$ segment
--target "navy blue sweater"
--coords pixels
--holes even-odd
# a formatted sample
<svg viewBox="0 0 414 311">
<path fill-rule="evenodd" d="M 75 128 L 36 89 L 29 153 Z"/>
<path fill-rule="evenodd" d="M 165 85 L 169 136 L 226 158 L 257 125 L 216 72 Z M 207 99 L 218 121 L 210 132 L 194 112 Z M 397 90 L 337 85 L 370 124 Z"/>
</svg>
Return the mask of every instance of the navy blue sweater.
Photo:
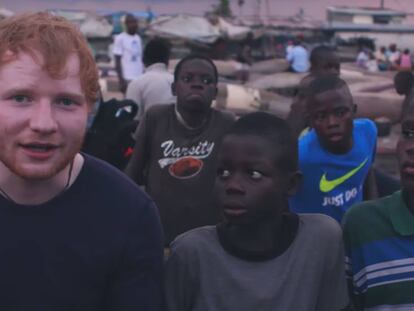
<svg viewBox="0 0 414 311">
<path fill-rule="evenodd" d="M 112 310 L 116 311 L 133 310 L 142 310 L 155 311 L 162 310 L 163 303 L 162 276 L 163 257 L 162 250 L 162 234 L 157 209 L 151 200 L 132 182 L 115 169 L 100 161 L 85 155 L 85 162 L 81 172 L 72 186 L 65 192 L 46 203 L 36 206 L 16 205 L 0 196 L 0 310 L 62 311 L 69 310 Z"/>
</svg>

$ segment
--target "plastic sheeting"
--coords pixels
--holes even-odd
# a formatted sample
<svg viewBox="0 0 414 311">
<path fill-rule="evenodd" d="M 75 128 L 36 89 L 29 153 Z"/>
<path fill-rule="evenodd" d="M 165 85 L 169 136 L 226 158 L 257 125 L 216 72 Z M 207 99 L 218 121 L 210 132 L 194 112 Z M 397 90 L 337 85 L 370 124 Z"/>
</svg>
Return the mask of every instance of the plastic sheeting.
<svg viewBox="0 0 414 311">
<path fill-rule="evenodd" d="M 0 8 L 0 20 L 14 15 L 15 14 L 11 11 L 4 8 Z"/>
<path fill-rule="evenodd" d="M 83 34 L 87 37 L 92 38 L 102 38 L 111 36 L 113 27 L 105 18 L 94 14 L 89 12 L 80 11 L 62 10 L 51 10 L 52 13 L 58 16 L 62 16 L 78 26 Z"/>
<path fill-rule="evenodd" d="M 235 40 L 240 40 L 245 38 L 251 30 L 247 27 L 236 26 L 229 23 L 222 18 L 218 18 L 213 22 L 204 17 L 180 14 L 173 16 L 162 16 L 158 18 L 150 24 L 146 34 L 150 35 L 163 37 L 169 39 L 179 39 L 195 41 L 203 43 L 212 43 L 221 38 L 227 38 Z"/>
</svg>

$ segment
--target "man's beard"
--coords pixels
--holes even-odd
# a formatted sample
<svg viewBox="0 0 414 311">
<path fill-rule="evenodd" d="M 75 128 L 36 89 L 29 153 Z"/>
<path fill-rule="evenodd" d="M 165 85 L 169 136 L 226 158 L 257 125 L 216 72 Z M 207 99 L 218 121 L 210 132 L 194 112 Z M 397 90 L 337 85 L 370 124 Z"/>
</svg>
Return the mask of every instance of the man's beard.
<svg viewBox="0 0 414 311">
<path fill-rule="evenodd" d="M 84 135 L 81 138 L 74 142 L 72 142 L 73 146 L 63 154 L 62 154 L 58 160 L 51 160 L 57 162 L 52 166 L 50 166 L 43 170 L 36 170 L 28 169 L 22 166 L 21 165 L 16 158 L 12 158 L 9 153 L 2 156 L 0 153 L 0 160 L 12 173 L 21 178 L 26 180 L 37 181 L 46 180 L 52 178 L 58 174 L 66 168 L 74 159 L 81 149 L 84 139 Z M 0 148 L 0 149 L 4 150 L 4 148 Z"/>
</svg>

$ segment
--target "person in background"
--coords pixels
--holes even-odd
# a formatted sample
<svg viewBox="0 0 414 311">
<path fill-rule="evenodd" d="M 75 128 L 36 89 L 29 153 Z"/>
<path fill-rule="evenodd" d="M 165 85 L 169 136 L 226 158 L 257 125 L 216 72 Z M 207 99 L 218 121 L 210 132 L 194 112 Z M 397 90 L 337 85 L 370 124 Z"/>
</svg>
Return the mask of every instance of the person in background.
<svg viewBox="0 0 414 311">
<path fill-rule="evenodd" d="M 298 89 L 299 89 L 293 100 L 287 120 L 294 133 L 297 137 L 308 125 L 305 99 L 303 89 L 316 77 L 325 74 L 329 74 L 340 75 L 340 59 L 332 48 L 325 46 L 317 46 L 312 51 L 310 57 L 310 73 L 301 80 Z"/>
<path fill-rule="evenodd" d="M 298 215 L 289 211 L 288 197 L 294 193 L 300 180 L 300 173 L 297 166 L 297 143 L 286 122 L 278 117 L 262 112 L 256 112 L 240 118 L 225 136 L 219 152 L 216 177 L 217 204 L 226 219 L 216 225 L 193 229 L 177 237 L 171 245 L 171 254 L 167 260 L 165 278 L 167 311 L 215 311 L 219 310 L 258 311 L 290 310 L 301 311 L 339 311 L 345 308 L 349 301 L 346 285 L 342 233 L 340 227 L 335 221 L 324 215 Z"/>
<path fill-rule="evenodd" d="M 138 184 L 144 186 L 148 194 L 153 198 L 159 209 L 164 230 L 166 247 L 178 235 L 190 229 L 200 226 L 216 223 L 220 219 L 220 214 L 212 196 L 215 175 L 217 154 L 218 147 L 224 134 L 234 121 L 234 117 L 228 113 L 210 107 L 217 94 L 218 74 L 217 69 L 213 62 L 208 58 L 196 55 L 190 55 L 180 60 L 175 69 L 172 87 L 173 94 L 177 96 L 177 102 L 169 105 L 157 105 L 150 108 L 144 115 L 135 134 L 135 147 L 126 171 L 127 175 Z"/>
<path fill-rule="evenodd" d="M 118 170 L 95 158 L 79 152 L 86 132 L 88 114 L 92 109 L 98 93 L 98 70 L 84 37 L 75 25 L 63 18 L 46 13 L 35 13 L 10 17 L 0 22 L 0 242 L 0 310 L 87 311 L 95 310 L 118 311 L 146 310 L 163 311 L 163 272 L 162 233 L 157 210 L 152 200 Z"/>
<path fill-rule="evenodd" d="M 397 45 L 395 44 L 390 44 L 389 49 L 387 52 L 387 58 L 389 62 L 390 66 L 390 69 L 398 69 L 401 54 L 400 52 L 397 48 Z"/>
<path fill-rule="evenodd" d="M 285 54 L 286 58 L 292 51 L 294 46 L 293 43 L 293 41 L 292 40 L 288 40 L 287 43 L 285 50 Z"/>
<path fill-rule="evenodd" d="M 368 61 L 366 63 L 366 69 L 370 72 L 377 72 L 379 71 L 377 59 L 375 57 L 374 53 L 371 51 L 369 51 L 368 54 Z"/>
<path fill-rule="evenodd" d="M 252 48 L 254 40 L 253 34 L 249 33 L 246 38 L 241 44 L 241 49 L 239 54 L 238 55 L 237 60 L 240 64 L 238 68 L 237 67 L 236 78 L 239 80 L 243 83 L 245 83 L 249 80 L 250 72 L 251 65 L 252 65 L 254 60 L 252 56 Z"/>
<path fill-rule="evenodd" d="M 367 50 L 366 48 L 362 48 L 358 54 L 357 57 L 356 61 L 356 65 L 360 68 L 365 69 L 367 69 L 367 63 L 369 59 L 369 55 Z"/>
<path fill-rule="evenodd" d="M 397 93 L 397 94 L 405 96 L 402 105 L 400 120 L 402 120 L 403 114 L 403 112 L 407 110 L 406 109 L 408 105 L 408 101 L 412 92 L 412 89 L 414 85 L 414 76 L 412 72 L 410 71 L 399 71 L 394 77 L 394 87 Z"/>
<path fill-rule="evenodd" d="M 376 200 L 359 203 L 351 208 L 346 214 L 343 221 L 347 275 L 349 282 L 350 293 L 356 310 L 414 310 L 414 220 L 414 112 L 413 97 L 405 108 L 401 125 L 401 133 L 396 148 L 402 186 L 401 190 L 389 196 Z"/>
<path fill-rule="evenodd" d="M 134 101 L 138 106 L 138 112 L 135 120 L 140 120 L 144 114 L 151 106 L 159 104 L 170 104 L 176 101 L 175 97 L 172 93 L 171 88 L 174 78 L 172 74 L 168 72 L 168 68 L 170 53 L 170 46 L 168 42 L 162 39 L 154 39 L 149 41 L 145 47 L 143 55 L 143 60 L 145 67 L 145 73 L 131 82 L 128 86 L 126 94 L 126 98 Z"/>
<path fill-rule="evenodd" d="M 402 55 L 401 53 L 399 64 L 399 69 L 405 71 L 411 71 L 412 69 L 412 63 L 411 59 L 410 50 L 409 49 L 405 49 L 403 53 Z"/>
<path fill-rule="evenodd" d="M 138 22 L 134 15 L 128 14 L 125 18 L 125 23 L 126 31 L 116 36 L 113 48 L 113 53 L 115 57 L 115 68 L 118 76 L 119 84 L 119 88 L 122 93 L 125 94 L 128 84 L 134 79 L 138 78 L 143 73 L 142 52 L 142 44 L 140 36 L 137 34 L 138 28 Z"/>
<path fill-rule="evenodd" d="M 356 108 L 350 90 L 346 83 L 336 75 L 317 76 L 305 90 L 306 106 L 308 112 L 311 130 L 299 139 L 299 166 L 303 174 L 303 183 L 296 194 L 290 200 L 292 211 L 299 213 L 321 213 L 332 217 L 340 223 L 345 212 L 350 206 L 365 199 L 371 199 L 377 197 L 377 190 L 374 175 L 371 168 L 375 158 L 376 149 L 377 131 L 375 124 L 369 119 L 354 119 Z"/>
<path fill-rule="evenodd" d="M 388 70 L 389 64 L 386 53 L 386 48 L 387 47 L 383 46 L 378 50 L 376 51 L 375 56 L 376 59 L 378 64 L 378 68 L 380 71 L 384 71 Z"/>
<path fill-rule="evenodd" d="M 309 58 L 308 51 L 302 46 L 300 41 L 298 40 L 300 39 L 295 39 L 293 45 L 294 43 L 294 45 L 289 54 L 286 55 L 286 59 L 290 64 L 290 71 L 298 73 L 303 73 L 308 71 L 309 69 Z"/>
</svg>

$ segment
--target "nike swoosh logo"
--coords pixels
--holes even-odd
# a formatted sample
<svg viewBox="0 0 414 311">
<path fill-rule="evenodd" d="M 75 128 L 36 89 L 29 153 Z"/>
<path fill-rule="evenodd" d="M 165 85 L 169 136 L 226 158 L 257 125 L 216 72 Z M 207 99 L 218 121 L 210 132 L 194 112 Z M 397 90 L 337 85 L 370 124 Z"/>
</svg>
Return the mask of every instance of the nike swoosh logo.
<svg viewBox="0 0 414 311">
<path fill-rule="evenodd" d="M 321 177 L 319 188 L 320 186 L 320 191 L 324 192 L 328 192 L 332 190 L 338 186 L 343 183 L 354 175 L 367 163 L 368 159 L 367 157 L 360 165 L 346 174 L 336 179 L 332 180 L 327 180 L 326 177 L 327 173 L 326 173 Z"/>
</svg>

